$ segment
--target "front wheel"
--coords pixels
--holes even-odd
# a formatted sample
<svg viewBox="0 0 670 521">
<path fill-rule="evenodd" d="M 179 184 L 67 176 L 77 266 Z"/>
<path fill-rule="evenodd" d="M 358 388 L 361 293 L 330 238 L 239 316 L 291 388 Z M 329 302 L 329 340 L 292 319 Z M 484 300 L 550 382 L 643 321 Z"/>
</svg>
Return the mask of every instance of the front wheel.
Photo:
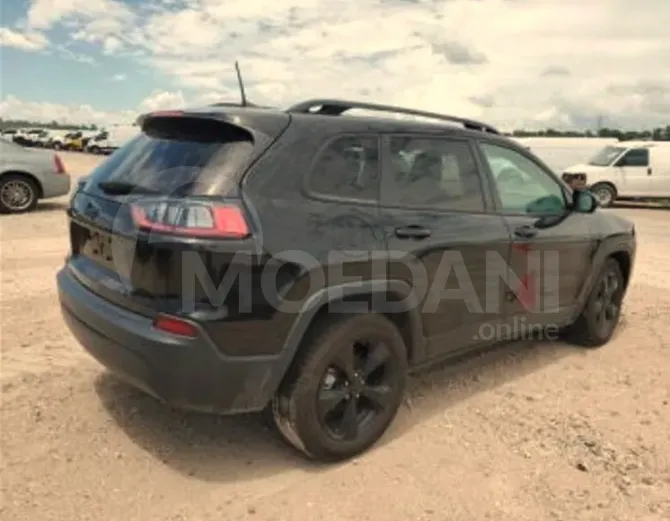
<svg viewBox="0 0 670 521">
<path fill-rule="evenodd" d="M 381 437 L 395 417 L 403 398 L 407 369 L 407 357 L 405 344 L 397 328 L 385 317 L 373 313 L 324 319 L 305 339 L 299 356 L 272 404 L 272 411 L 275 424 L 284 439 L 310 458 L 323 461 L 337 461 L 350 458 L 368 449 Z"/>
<path fill-rule="evenodd" d="M 611 206 L 616 198 L 616 191 L 613 186 L 603 183 L 594 185 L 591 189 L 591 191 L 597 200 L 601 207 L 607 207 Z"/>
<path fill-rule="evenodd" d="M 625 281 L 619 264 L 614 258 L 608 258 L 605 263 L 582 312 L 577 321 L 566 330 L 566 339 L 576 344 L 588 347 L 599 347 L 607 343 L 611 338 L 619 322 L 624 291 Z"/>
</svg>

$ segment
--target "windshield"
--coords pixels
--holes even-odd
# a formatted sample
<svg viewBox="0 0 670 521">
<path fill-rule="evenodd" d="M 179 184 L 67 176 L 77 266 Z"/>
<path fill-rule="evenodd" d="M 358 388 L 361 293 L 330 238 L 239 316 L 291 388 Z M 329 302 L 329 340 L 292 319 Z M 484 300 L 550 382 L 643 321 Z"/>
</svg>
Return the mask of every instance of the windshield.
<svg viewBox="0 0 670 521">
<path fill-rule="evenodd" d="M 598 166 L 608 166 L 628 148 L 623 147 L 607 146 L 599 151 L 588 163 L 589 165 Z"/>
</svg>

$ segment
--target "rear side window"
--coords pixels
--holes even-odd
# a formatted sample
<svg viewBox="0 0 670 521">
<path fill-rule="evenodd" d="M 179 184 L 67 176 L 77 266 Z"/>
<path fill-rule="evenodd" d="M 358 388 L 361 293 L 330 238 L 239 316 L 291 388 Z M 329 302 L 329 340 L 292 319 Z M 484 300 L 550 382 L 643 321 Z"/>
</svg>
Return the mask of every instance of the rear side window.
<svg viewBox="0 0 670 521">
<path fill-rule="evenodd" d="M 382 204 L 406 208 L 475 212 L 484 211 L 485 207 L 481 181 L 474 155 L 468 142 L 462 140 L 416 136 L 393 136 L 390 140 L 390 148 L 389 167 L 384 173 L 382 196 Z"/>
<path fill-rule="evenodd" d="M 380 180 L 379 169 L 379 137 L 366 135 L 367 136 L 345 136 L 337 138 L 322 149 L 311 170 L 308 180 L 308 188 L 313 193 L 329 197 L 374 201 L 378 201 Z"/>
<path fill-rule="evenodd" d="M 98 192 L 100 183 L 126 183 L 137 186 L 141 190 L 163 195 L 181 196 L 196 195 L 223 195 L 230 184 L 235 183 L 241 166 L 249 159 L 255 149 L 251 135 L 241 128 L 221 122 L 194 118 L 158 118 L 162 121 L 150 122 L 145 129 L 112 154 L 92 172 L 84 190 Z"/>
</svg>

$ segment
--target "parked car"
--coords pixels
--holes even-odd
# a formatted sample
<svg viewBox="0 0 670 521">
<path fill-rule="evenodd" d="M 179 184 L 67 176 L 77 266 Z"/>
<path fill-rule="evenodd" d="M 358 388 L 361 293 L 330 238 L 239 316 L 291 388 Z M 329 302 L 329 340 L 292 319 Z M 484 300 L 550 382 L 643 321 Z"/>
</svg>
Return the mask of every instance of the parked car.
<svg viewBox="0 0 670 521">
<path fill-rule="evenodd" d="M 21 145 L 31 147 L 38 146 L 38 141 L 44 130 L 40 129 L 31 129 L 27 130 L 21 131 L 14 135 L 13 141 Z"/>
<path fill-rule="evenodd" d="M 86 151 L 95 154 L 108 154 L 119 148 L 133 137 L 138 134 L 139 130 L 137 126 L 131 125 L 119 125 L 117 126 L 111 126 L 107 129 L 101 132 L 89 140 L 85 148 Z"/>
<path fill-rule="evenodd" d="M 27 146 L 29 143 L 29 138 L 28 134 L 30 133 L 32 129 L 16 129 L 16 131 L 12 137 L 12 141 L 20 145 Z"/>
<path fill-rule="evenodd" d="M 60 157 L 52 152 L 40 150 L 29 149 L 0 137 L 0 213 L 21 213 L 33 210 L 37 204 L 39 200 L 57 197 L 68 194 L 70 189 L 70 178 Z"/>
<path fill-rule="evenodd" d="M 40 132 L 35 134 L 34 139 L 33 146 L 44 148 L 46 147 L 48 142 L 51 137 L 51 132 L 48 130 L 41 130 Z"/>
<path fill-rule="evenodd" d="M 508 338 L 486 333 L 491 328 L 515 328 L 511 336 L 523 335 L 519 322 L 539 332 L 551 328 L 570 341 L 592 348 L 606 344 L 614 333 L 634 265 L 636 246 L 634 224 L 599 208 L 591 192 L 571 189 L 537 157 L 484 122 L 397 107 L 337 100 L 309 100 L 284 110 L 225 105 L 146 114 L 140 118 L 140 133 L 99 165 L 75 190 L 69 208 L 71 254 L 56 277 L 62 314 L 70 330 L 89 353 L 120 378 L 175 407 L 227 414 L 269 410 L 282 437 L 309 457 L 328 461 L 349 458 L 373 446 L 392 422 L 403 398 L 407 372 Z M 350 108 L 435 119 L 438 124 L 378 117 L 347 117 Z M 529 250 L 551 257 L 552 270 L 538 282 L 529 265 Z M 509 269 L 492 275 L 490 257 L 501 258 Z M 456 254 L 459 283 L 448 282 Z M 520 188 L 510 168 L 521 173 L 526 186 Z M 543 305 L 528 297 L 536 287 Z"/>
<path fill-rule="evenodd" d="M 48 139 L 46 143 L 46 148 L 50 148 L 56 150 L 63 150 L 65 147 L 66 136 L 72 133 L 68 131 L 59 130 L 51 131 Z"/>
<path fill-rule="evenodd" d="M 71 132 L 65 135 L 63 146 L 64 150 L 77 151 L 83 151 L 83 135 L 82 131 L 74 131 L 76 132 Z"/>
<path fill-rule="evenodd" d="M 17 129 L 5 129 L 7 130 L 3 130 L 0 134 L 0 137 L 10 141 L 13 141 L 13 139 L 17 132 Z"/>
<path fill-rule="evenodd" d="M 586 163 L 574 165 L 566 169 L 561 177 L 567 182 L 576 183 L 583 187 L 588 187 L 596 196 L 601 206 L 606 207 L 618 200 L 642 198 L 647 199 L 670 199 L 670 142 L 636 141 L 626 141 L 604 147 Z"/>
</svg>

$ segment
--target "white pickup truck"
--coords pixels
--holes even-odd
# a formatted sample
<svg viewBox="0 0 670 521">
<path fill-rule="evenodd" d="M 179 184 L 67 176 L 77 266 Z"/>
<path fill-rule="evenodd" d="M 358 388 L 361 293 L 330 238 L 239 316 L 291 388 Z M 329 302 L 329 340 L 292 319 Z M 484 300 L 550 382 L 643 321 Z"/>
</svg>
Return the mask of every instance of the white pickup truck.
<svg viewBox="0 0 670 521">
<path fill-rule="evenodd" d="M 572 166 L 563 171 L 562 179 L 573 186 L 584 186 L 589 188 L 603 207 L 609 206 L 617 199 L 670 199 L 670 142 L 655 141 L 623 141 L 616 144 L 606 146 L 586 163 Z"/>
</svg>

